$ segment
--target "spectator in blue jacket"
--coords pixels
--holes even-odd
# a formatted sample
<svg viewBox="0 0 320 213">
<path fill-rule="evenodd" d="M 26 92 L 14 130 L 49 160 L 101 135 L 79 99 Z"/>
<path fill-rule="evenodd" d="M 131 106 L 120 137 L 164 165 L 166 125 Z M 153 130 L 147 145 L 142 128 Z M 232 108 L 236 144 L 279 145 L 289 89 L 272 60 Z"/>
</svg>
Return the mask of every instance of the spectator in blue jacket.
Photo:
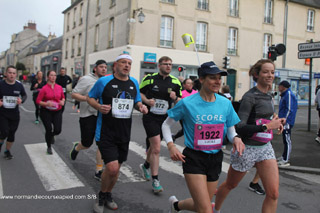
<svg viewBox="0 0 320 213">
<path fill-rule="evenodd" d="M 286 120 L 286 124 L 284 125 L 284 129 L 282 133 L 283 137 L 284 149 L 282 156 L 278 159 L 278 166 L 281 167 L 290 166 L 290 162 L 289 162 L 291 150 L 292 150 L 291 134 L 291 130 L 294 126 L 297 109 L 297 100 L 295 96 L 291 90 L 290 87 L 291 86 L 289 82 L 284 80 L 280 82 L 279 86 L 279 90 L 281 98 L 280 100 L 279 107 L 279 115 L 278 113 L 279 118 L 285 118 Z"/>
</svg>

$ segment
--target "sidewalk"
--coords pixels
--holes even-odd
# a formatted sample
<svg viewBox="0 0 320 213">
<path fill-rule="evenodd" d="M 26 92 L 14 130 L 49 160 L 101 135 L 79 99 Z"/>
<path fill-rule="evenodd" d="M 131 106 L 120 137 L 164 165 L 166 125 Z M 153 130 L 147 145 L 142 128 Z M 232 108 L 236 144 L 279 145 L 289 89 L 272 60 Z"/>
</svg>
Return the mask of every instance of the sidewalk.
<svg viewBox="0 0 320 213">
<path fill-rule="evenodd" d="M 307 123 L 303 124 L 297 122 L 292 130 L 291 138 L 292 140 L 292 150 L 290 158 L 290 162 L 291 166 L 282 168 L 279 169 L 296 171 L 309 173 L 320 174 L 320 144 L 314 141 L 317 133 L 317 125 L 312 123 L 311 128 L 311 132 L 307 131 L 308 127 Z M 283 148 L 282 135 L 278 135 L 274 134 L 273 146 L 277 157 L 282 156 Z"/>
</svg>

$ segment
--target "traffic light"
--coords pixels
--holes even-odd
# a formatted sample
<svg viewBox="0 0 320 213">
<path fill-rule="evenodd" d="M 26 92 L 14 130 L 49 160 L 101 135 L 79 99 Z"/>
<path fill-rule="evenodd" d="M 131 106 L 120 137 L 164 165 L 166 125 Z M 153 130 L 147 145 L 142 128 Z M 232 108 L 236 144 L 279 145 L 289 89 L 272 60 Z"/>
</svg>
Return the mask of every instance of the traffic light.
<svg viewBox="0 0 320 213">
<path fill-rule="evenodd" d="M 223 68 L 225 69 L 229 69 L 230 67 L 230 57 L 229 56 L 225 56 L 223 59 Z"/>
<path fill-rule="evenodd" d="M 273 60 L 271 61 L 276 61 L 277 57 L 277 54 L 275 50 L 270 50 L 270 49 L 269 47 L 268 55 L 268 59 Z"/>
<path fill-rule="evenodd" d="M 179 72 L 183 72 L 186 68 L 182 66 L 179 66 L 178 69 Z"/>
<path fill-rule="evenodd" d="M 310 58 L 306 58 L 305 61 L 305 65 L 310 65 L 310 60 L 311 62 Z"/>
<path fill-rule="evenodd" d="M 286 48 L 285 45 L 280 43 L 280 44 L 270 46 L 269 48 L 268 55 L 268 59 L 273 60 L 271 61 L 276 61 L 277 57 L 278 56 L 279 56 L 286 52 Z"/>
</svg>

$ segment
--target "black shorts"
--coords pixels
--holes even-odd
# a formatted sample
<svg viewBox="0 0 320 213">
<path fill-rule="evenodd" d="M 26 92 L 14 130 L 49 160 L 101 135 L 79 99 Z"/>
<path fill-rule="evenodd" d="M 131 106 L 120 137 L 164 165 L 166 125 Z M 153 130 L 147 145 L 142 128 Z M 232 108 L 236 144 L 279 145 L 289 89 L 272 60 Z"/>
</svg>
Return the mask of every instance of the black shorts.
<svg viewBox="0 0 320 213">
<path fill-rule="evenodd" d="M 182 164 L 183 168 L 183 173 L 186 174 L 199 174 L 206 175 L 207 177 L 207 181 L 210 182 L 217 181 L 219 178 L 222 168 L 223 152 L 221 151 L 215 154 L 211 154 L 205 153 L 201 151 L 197 151 L 186 147 L 183 151 L 183 155 L 186 156 L 185 161 L 186 162 Z"/>
<path fill-rule="evenodd" d="M 93 143 L 95 135 L 96 126 L 97 120 L 97 116 L 91 115 L 92 116 L 84 117 L 79 119 L 81 135 L 81 144 L 85 147 L 89 148 Z"/>
<path fill-rule="evenodd" d="M 14 142 L 15 138 L 15 133 L 18 128 L 19 124 L 20 118 L 15 116 L 15 118 L 11 118 L 0 113 L 0 139 L 2 140 L 7 139 L 8 142 Z"/>
<path fill-rule="evenodd" d="M 159 135 L 162 139 L 162 133 L 161 128 L 163 123 L 167 116 L 156 116 L 158 115 L 153 116 L 147 115 L 143 115 L 142 121 L 143 119 L 143 125 L 147 135 L 147 138 L 150 138 Z"/>
<path fill-rule="evenodd" d="M 100 141 L 95 144 L 97 144 L 103 160 L 105 164 L 106 164 L 113 161 L 118 160 L 119 163 L 122 163 L 127 160 L 128 153 L 129 147 L 129 142 L 125 143 L 121 143 L 106 141 Z"/>
</svg>

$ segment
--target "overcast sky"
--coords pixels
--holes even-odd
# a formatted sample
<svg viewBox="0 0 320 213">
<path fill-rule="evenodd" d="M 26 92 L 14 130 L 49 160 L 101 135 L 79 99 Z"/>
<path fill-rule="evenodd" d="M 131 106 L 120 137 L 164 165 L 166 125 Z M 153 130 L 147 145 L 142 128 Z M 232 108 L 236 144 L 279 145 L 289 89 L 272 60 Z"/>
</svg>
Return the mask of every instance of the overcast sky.
<svg viewBox="0 0 320 213">
<path fill-rule="evenodd" d="M 56 34 L 57 37 L 63 35 L 63 21 L 64 17 L 62 11 L 71 5 L 71 0 L 56 0 L 52 1 L 48 0 L 0 0 L 0 53 L 4 51 L 10 47 L 11 37 L 12 34 L 20 32 L 23 30 L 23 26 L 27 25 L 29 20 L 36 23 L 37 31 L 41 33 L 45 36 L 49 36 L 49 31 Z"/>
</svg>

